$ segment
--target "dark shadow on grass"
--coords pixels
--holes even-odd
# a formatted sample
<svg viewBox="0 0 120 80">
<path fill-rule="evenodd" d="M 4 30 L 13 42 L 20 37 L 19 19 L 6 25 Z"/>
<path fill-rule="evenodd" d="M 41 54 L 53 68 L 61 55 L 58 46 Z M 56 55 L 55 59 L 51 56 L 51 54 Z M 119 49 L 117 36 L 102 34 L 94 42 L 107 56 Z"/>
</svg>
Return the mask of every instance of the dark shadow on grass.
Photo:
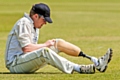
<svg viewBox="0 0 120 80">
<path fill-rule="evenodd" d="M 0 74 L 63 74 L 65 73 L 57 72 L 41 72 L 29 73 L 16 73 L 4 72 L 0 72 Z"/>
<path fill-rule="evenodd" d="M 41 72 L 29 73 L 16 73 L 4 72 L 0 72 L 0 74 L 65 74 L 67 73 L 57 72 Z M 76 72 L 74 73 L 72 74 L 80 74 Z M 94 74 L 90 74 L 88 75 L 92 75 Z M 97 71 L 96 73 L 98 73 Z M 82 75 L 82 74 L 81 73 L 81 75 Z M 84 75 L 84 74 L 83 73 L 83 75 Z"/>
</svg>

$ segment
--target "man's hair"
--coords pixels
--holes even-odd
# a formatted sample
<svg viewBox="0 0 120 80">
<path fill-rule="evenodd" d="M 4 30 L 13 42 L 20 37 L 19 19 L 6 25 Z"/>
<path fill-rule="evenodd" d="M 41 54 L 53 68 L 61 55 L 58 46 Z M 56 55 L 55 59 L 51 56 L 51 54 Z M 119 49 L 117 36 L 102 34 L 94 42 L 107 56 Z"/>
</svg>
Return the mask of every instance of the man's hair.
<svg viewBox="0 0 120 80">
<path fill-rule="evenodd" d="M 30 13 L 30 17 L 31 17 L 35 14 L 36 14 L 31 8 L 29 15 Z"/>
<path fill-rule="evenodd" d="M 34 14 L 38 14 L 31 9 L 29 14 L 31 18 Z M 39 17 L 40 19 L 40 16 Z"/>
</svg>

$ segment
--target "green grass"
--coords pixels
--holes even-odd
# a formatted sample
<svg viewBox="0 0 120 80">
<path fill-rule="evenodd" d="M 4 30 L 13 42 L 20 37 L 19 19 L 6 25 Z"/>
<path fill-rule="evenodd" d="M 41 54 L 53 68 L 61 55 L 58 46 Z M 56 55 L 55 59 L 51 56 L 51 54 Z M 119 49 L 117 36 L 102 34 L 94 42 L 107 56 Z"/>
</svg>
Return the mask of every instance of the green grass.
<svg viewBox="0 0 120 80">
<path fill-rule="evenodd" d="M 0 65 L 0 80 L 52 80 L 102 80 L 119 80 L 120 78 L 120 69 L 119 65 L 120 61 L 119 54 L 120 46 L 120 30 L 119 32 L 120 26 L 120 1 L 118 0 L 66 0 L 42 0 L 40 1 L 46 3 L 50 5 L 51 11 L 51 16 L 53 20 L 53 24 L 48 24 L 44 26 L 41 30 L 39 43 L 45 42 L 46 40 L 54 38 L 62 38 L 78 46 L 86 53 L 90 55 L 93 55 L 97 57 L 104 55 L 106 51 L 109 47 L 113 48 L 113 53 L 114 51 L 113 57 L 106 72 L 104 73 L 99 73 L 97 70 L 95 74 L 80 74 L 76 73 L 72 74 L 66 74 L 49 65 L 39 70 L 34 74 L 10 74 L 8 70 L 5 68 L 4 61 L 4 55 L 7 36 L 12 27 L 17 20 L 22 17 L 24 12 L 29 12 L 29 10 L 34 3 L 36 3 L 41 2 L 38 0 L 19 0 L 21 1 L 15 0 L 1 0 L 0 3 Z M 73 57 L 65 55 L 66 54 L 61 53 L 60 55 L 64 57 L 73 62 L 81 64 L 87 64 L 91 63 L 90 61 L 86 59 Z"/>
</svg>

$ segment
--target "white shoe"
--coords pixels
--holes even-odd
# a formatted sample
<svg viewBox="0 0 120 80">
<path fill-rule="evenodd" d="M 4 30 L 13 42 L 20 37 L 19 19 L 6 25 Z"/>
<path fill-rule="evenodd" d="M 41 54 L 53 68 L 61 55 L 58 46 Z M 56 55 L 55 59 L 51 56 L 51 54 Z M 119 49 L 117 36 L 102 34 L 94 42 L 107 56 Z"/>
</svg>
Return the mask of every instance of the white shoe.
<svg viewBox="0 0 120 80">
<path fill-rule="evenodd" d="M 81 65 L 80 69 L 80 73 L 85 74 L 91 74 L 95 73 L 95 66 L 92 64 L 88 65 Z"/>
<path fill-rule="evenodd" d="M 105 55 L 99 58 L 98 61 L 99 65 L 97 66 L 95 66 L 97 70 L 101 72 L 105 72 L 107 68 L 108 64 L 111 60 L 112 56 L 112 49 L 109 48 Z"/>
</svg>

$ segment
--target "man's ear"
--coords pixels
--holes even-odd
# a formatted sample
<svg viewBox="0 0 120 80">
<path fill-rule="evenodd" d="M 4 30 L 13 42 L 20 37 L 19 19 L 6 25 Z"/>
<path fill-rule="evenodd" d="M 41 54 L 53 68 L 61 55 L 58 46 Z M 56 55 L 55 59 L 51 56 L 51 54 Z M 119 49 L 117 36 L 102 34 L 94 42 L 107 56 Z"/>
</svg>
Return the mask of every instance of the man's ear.
<svg viewBox="0 0 120 80">
<path fill-rule="evenodd" d="M 39 17 L 39 15 L 38 14 L 34 14 L 33 18 L 34 17 L 36 19 L 40 18 Z"/>
</svg>

